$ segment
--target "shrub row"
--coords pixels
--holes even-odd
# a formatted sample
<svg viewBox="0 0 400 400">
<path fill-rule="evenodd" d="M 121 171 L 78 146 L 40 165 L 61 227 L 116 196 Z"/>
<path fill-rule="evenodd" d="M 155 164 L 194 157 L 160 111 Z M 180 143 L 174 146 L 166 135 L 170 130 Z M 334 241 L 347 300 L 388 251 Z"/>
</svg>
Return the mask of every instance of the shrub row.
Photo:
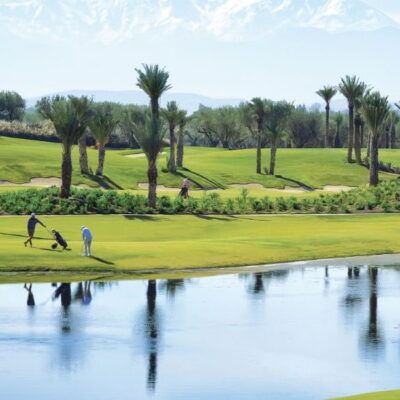
<svg viewBox="0 0 400 400">
<path fill-rule="evenodd" d="M 273 213 L 346 213 L 376 211 L 383 212 L 400 212 L 400 180 L 382 183 L 375 188 L 359 188 L 346 192 L 331 194 L 321 194 L 316 197 L 280 197 L 273 199 L 269 197 L 256 198 L 249 195 L 248 190 L 243 189 L 240 195 L 231 199 L 222 199 L 218 193 L 206 194 L 199 198 L 191 197 L 186 200 L 179 197 L 173 198 L 166 196 L 158 197 L 157 210 L 149 209 L 146 196 L 111 190 L 106 191 L 98 189 L 82 189 L 74 188 L 70 199 L 59 199 L 59 188 L 33 189 L 21 190 L 13 192 L 4 192 L 0 194 L 0 213 L 21 215 L 33 212 L 40 214 L 88 214 L 92 213 L 107 214 L 141 214 L 152 213 L 173 214 L 184 213 L 205 214 L 209 213 L 228 214 Z"/>
</svg>

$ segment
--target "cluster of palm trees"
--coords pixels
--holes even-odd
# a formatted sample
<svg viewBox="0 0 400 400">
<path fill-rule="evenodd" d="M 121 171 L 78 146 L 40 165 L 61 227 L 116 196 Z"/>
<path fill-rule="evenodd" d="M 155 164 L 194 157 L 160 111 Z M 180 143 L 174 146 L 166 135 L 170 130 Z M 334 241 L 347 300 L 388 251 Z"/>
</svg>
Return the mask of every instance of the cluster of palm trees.
<svg viewBox="0 0 400 400">
<path fill-rule="evenodd" d="M 244 104 L 241 109 L 243 122 L 254 138 L 256 143 L 256 173 L 261 173 L 261 151 L 263 143 L 267 137 L 270 143 L 270 156 L 269 169 L 266 168 L 266 172 L 270 175 L 275 175 L 276 154 L 279 140 L 286 128 L 288 117 L 294 108 L 293 104 L 283 101 L 274 101 L 257 97 Z"/>
<path fill-rule="evenodd" d="M 348 163 L 353 163 L 353 152 L 354 150 L 355 162 L 360 165 L 363 165 L 361 150 L 362 146 L 362 131 L 365 123 L 369 131 L 368 142 L 368 150 L 366 162 L 370 170 L 370 185 L 377 185 L 379 178 L 379 162 L 378 155 L 379 139 L 383 134 L 388 123 L 388 119 L 394 116 L 393 112 L 389 104 L 388 97 L 382 96 L 378 91 L 374 91 L 356 76 L 346 76 L 340 80 L 338 87 L 330 86 L 325 86 L 316 92 L 325 102 L 326 118 L 325 147 L 329 147 L 330 109 L 330 103 L 333 97 L 339 92 L 346 98 L 348 105 L 348 144 L 347 159 Z M 335 121 L 337 125 L 337 131 L 343 120 L 342 114 L 337 114 Z"/>
<path fill-rule="evenodd" d="M 72 176 L 72 166 L 71 151 L 74 144 L 78 141 L 80 146 L 80 166 L 83 173 L 89 174 L 88 158 L 86 151 L 86 132 L 88 128 L 96 139 L 98 150 L 98 164 L 96 172 L 97 175 L 102 175 L 103 171 L 105 155 L 105 147 L 113 130 L 118 122 L 113 114 L 111 105 L 108 103 L 102 103 L 94 104 L 92 100 L 84 96 L 82 97 L 69 96 L 68 98 L 58 95 L 51 98 L 45 97 L 38 101 L 36 105 L 37 111 L 45 118 L 49 120 L 53 123 L 55 130 L 60 139 L 62 145 L 61 186 L 61 190 L 60 197 L 65 198 L 70 197 Z"/>
</svg>

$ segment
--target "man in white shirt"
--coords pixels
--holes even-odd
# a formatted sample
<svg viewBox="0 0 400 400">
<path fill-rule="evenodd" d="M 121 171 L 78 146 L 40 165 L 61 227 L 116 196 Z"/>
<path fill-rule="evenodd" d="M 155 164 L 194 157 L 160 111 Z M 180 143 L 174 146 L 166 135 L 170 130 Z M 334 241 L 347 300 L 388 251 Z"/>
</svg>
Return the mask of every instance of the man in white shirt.
<svg viewBox="0 0 400 400">
<path fill-rule="evenodd" d="M 84 226 L 82 226 L 81 229 L 82 236 L 84 248 L 84 256 L 91 256 L 91 245 L 93 237 L 91 232 L 90 229 Z"/>
</svg>

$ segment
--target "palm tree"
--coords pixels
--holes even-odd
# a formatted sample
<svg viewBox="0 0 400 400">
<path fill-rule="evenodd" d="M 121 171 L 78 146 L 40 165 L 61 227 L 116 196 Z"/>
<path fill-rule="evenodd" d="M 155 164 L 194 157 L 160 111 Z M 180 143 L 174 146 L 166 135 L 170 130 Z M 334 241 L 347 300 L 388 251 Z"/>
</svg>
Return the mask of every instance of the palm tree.
<svg viewBox="0 0 400 400">
<path fill-rule="evenodd" d="M 176 172 L 176 163 L 175 148 L 176 144 L 175 129 L 179 122 L 180 116 L 180 112 L 177 105 L 176 101 L 171 101 L 167 103 L 166 108 L 162 110 L 162 114 L 167 122 L 169 130 L 170 146 L 170 156 L 168 162 L 168 170 L 171 172 Z"/>
<path fill-rule="evenodd" d="M 269 104 L 268 100 L 262 99 L 257 97 L 252 99 L 248 105 L 250 109 L 252 115 L 256 121 L 257 128 L 255 132 L 256 142 L 256 173 L 261 174 L 261 154 L 262 140 L 265 135 L 266 127 L 266 118 Z"/>
<path fill-rule="evenodd" d="M 80 169 L 82 174 L 89 174 L 89 167 L 88 162 L 87 147 L 86 143 L 87 139 L 87 135 L 86 131 L 85 131 L 78 140 L 79 155 L 79 159 Z"/>
<path fill-rule="evenodd" d="M 370 186 L 377 186 L 379 179 L 378 140 L 384 128 L 386 119 L 390 109 L 387 97 L 382 97 L 379 92 L 367 93 L 362 103 L 361 111 L 370 133 L 370 159 L 369 163 L 370 175 Z"/>
<path fill-rule="evenodd" d="M 187 111 L 183 110 L 180 110 L 179 117 L 179 124 L 178 122 L 179 128 L 178 132 L 177 149 L 177 167 L 181 168 L 183 167 L 184 147 L 184 130 L 187 123 L 188 122 Z"/>
<path fill-rule="evenodd" d="M 348 105 L 349 118 L 348 139 L 348 151 L 347 160 L 349 163 L 353 162 L 352 157 L 353 148 L 354 144 L 354 109 L 356 100 L 362 97 L 367 86 L 355 76 L 347 76 L 341 79 L 339 86 L 339 90 L 342 95 L 347 99 Z"/>
<path fill-rule="evenodd" d="M 63 151 L 62 156 L 61 177 L 62 181 L 60 197 L 64 198 L 68 198 L 70 194 L 72 175 L 72 166 L 71 153 L 72 147 L 85 131 L 92 116 L 91 107 L 91 101 L 86 97 L 79 97 L 70 96 L 67 98 L 59 96 L 55 96 L 51 98 L 45 97 L 38 101 L 36 105 L 37 110 L 43 117 L 48 119 L 53 123 L 55 130 L 61 141 Z"/>
<path fill-rule="evenodd" d="M 293 105 L 284 101 L 280 101 L 276 102 L 270 102 L 267 113 L 267 120 L 266 127 L 267 127 L 271 144 L 270 157 L 270 167 L 268 172 L 270 176 L 275 174 L 276 156 L 278 141 L 285 130 L 285 125 L 287 122 L 289 116 L 293 109 Z"/>
<path fill-rule="evenodd" d="M 330 116 L 330 103 L 332 98 L 336 95 L 337 91 L 336 87 L 330 86 L 324 86 L 324 87 L 316 92 L 325 102 L 326 118 L 325 142 L 324 147 L 325 145 L 325 148 L 329 147 L 329 126 L 330 126 L 329 122 Z"/>
<path fill-rule="evenodd" d="M 146 155 L 148 163 L 148 171 L 147 171 L 149 187 L 148 192 L 148 202 L 150 207 L 156 208 L 157 170 L 156 164 L 157 157 L 162 147 L 163 139 L 163 131 L 160 123 L 159 112 L 159 100 L 162 94 L 172 87 L 168 84 L 169 73 L 162 69 L 157 65 L 149 65 L 143 64 L 143 70 L 135 69 L 138 74 L 137 86 L 143 90 L 150 98 L 150 108 L 151 114 L 150 121 L 146 121 L 137 131 L 137 139 L 143 151 Z"/>
<path fill-rule="evenodd" d="M 339 112 L 335 114 L 334 115 L 334 121 L 336 126 L 336 130 L 335 135 L 333 146 L 336 148 L 340 148 L 341 146 L 340 136 L 340 132 L 344 119 L 343 115 Z"/>
<path fill-rule="evenodd" d="M 112 105 L 109 103 L 100 103 L 95 105 L 93 109 L 93 117 L 90 122 L 89 125 L 90 130 L 94 137 L 95 137 L 98 150 L 98 165 L 96 171 L 96 175 L 100 176 L 104 175 L 103 174 L 105 155 L 105 147 L 109 140 L 112 133 L 117 126 L 118 122 L 113 112 Z"/>
</svg>

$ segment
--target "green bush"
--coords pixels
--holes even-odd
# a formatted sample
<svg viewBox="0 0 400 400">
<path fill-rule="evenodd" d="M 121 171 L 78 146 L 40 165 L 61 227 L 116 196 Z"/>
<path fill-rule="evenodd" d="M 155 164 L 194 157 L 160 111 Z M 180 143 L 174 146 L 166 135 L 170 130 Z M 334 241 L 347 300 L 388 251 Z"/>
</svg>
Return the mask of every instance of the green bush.
<svg viewBox="0 0 400 400">
<path fill-rule="evenodd" d="M 109 214 L 121 213 L 128 214 L 163 213 L 167 214 L 186 213 L 200 214 L 205 213 L 237 214 L 283 212 L 346 213 L 367 211 L 380 211 L 389 212 L 400 211 L 400 180 L 381 183 L 377 188 L 357 188 L 350 191 L 337 194 L 325 194 L 315 198 L 305 198 L 299 199 L 294 196 L 288 198 L 280 197 L 272 200 L 266 196 L 262 198 L 255 198 L 250 196 L 248 191 L 244 189 L 236 199 L 224 199 L 217 193 L 206 194 L 200 198 L 183 199 L 182 197 L 171 198 L 165 195 L 158 197 L 156 210 L 149 208 L 146 196 L 111 190 L 73 188 L 71 197 L 67 199 L 59 199 L 59 188 L 31 189 L 0 193 L 0 214 L 27 214 L 34 212 L 41 214 L 88 214 L 92 213 Z"/>
</svg>

